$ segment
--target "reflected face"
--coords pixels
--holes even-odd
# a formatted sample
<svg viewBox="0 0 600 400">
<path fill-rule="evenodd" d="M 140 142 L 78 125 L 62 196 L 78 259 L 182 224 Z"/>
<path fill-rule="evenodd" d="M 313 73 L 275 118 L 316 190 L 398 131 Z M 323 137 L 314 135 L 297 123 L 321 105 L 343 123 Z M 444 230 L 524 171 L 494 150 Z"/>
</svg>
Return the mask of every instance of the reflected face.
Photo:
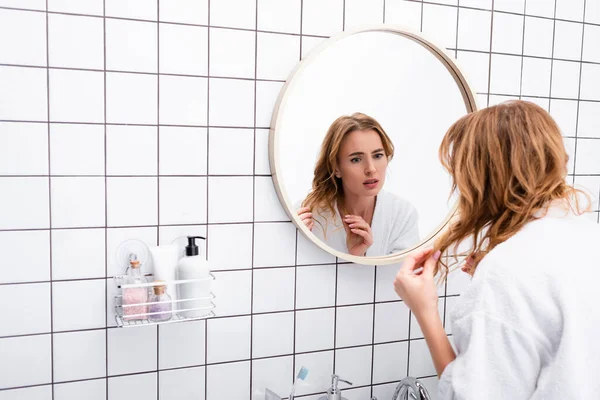
<svg viewBox="0 0 600 400">
<path fill-rule="evenodd" d="M 385 179 L 385 174 L 388 162 L 379 134 L 373 130 L 356 130 L 346 135 L 342 141 L 337 158 L 338 165 L 336 171 L 336 176 L 341 178 L 345 193 L 357 196 L 376 196 L 380 191 L 383 186 Z"/>
</svg>

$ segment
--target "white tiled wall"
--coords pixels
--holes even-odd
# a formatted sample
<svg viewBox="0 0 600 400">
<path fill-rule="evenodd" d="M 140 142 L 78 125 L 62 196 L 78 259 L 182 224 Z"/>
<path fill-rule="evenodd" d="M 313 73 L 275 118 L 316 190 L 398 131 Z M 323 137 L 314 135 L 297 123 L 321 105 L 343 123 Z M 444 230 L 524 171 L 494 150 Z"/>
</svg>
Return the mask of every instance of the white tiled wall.
<svg viewBox="0 0 600 400">
<path fill-rule="evenodd" d="M 457 57 L 477 92 L 481 106 L 521 97 L 546 107 L 561 125 L 571 156 L 570 179 L 589 188 L 596 200 L 600 195 L 600 0 L 184 0 L 180 1 L 152 0 L 0 0 L 0 324 L 0 400 L 66 400 L 175 399 L 238 400 L 260 399 L 266 386 L 286 396 L 296 371 L 303 365 L 309 368 L 308 380 L 297 392 L 312 400 L 325 390 L 333 370 L 355 383 L 356 388 L 345 392 L 348 399 L 390 398 L 396 382 L 408 374 L 421 377 L 428 387 L 435 388 L 435 373 L 419 330 L 390 285 L 397 266 L 374 267 L 339 264 L 298 234 L 280 207 L 272 185 L 267 156 L 268 124 L 276 97 L 293 66 L 325 37 L 361 23 L 395 23 L 426 32 Z M 207 234 L 207 253 L 216 275 L 217 319 L 129 330 L 114 327 L 111 278 L 117 271 L 112 260 L 119 242 L 134 237 L 154 246 L 186 234 Z M 467 281 L 457 274 L 441 292 L 440 312 L 450 309 Z"/>
</svg>

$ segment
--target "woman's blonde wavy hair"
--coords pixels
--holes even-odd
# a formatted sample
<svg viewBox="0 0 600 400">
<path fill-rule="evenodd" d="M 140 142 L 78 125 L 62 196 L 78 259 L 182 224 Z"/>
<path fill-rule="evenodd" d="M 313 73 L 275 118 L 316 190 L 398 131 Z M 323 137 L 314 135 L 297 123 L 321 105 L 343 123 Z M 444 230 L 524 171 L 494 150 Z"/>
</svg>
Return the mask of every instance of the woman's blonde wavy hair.
<svg viewBox="0 0 600 400">
<path fill-rule="evenodd" d="M 566 183 L 568 157 L 561 133 L 556 123 L 544 109 L 532 103 L 520 100 L 507 102 L 468 114 L 453 124 L 444 137 L 439 150 L 440 161 L 453 178 L 452 192 L 458 191 L 458 211 L 448 228 L 436 241 L 434 250 L 440 250 L 442 255 L 452 254 L 453 263 L 457 263 L 458 248 L 465 240 L 472 241 L 472 247 L 467 252 L 471 273 L 486 254 L 519 231 L 527 223 L 538 218 L 535 213 L 544 209 L 551 200 L 565 199 L 575 213 L 581 214 L 589 210 L 590 196 Z M 435 270 L 443 281 L 447 278 L 450 262 L 441 257 L 438 261 Z M 588 204 L 584 210 L 580 204 L 579 193 L 587 198 Z"/>
<path fill-rule="evenodd" d="M 323 212 L 328 212 L 332 215 L 336 214 L 335 207 L 336 203 L 343 208 L 343 188 L 341 178 L 336 177 L 335 173 L 338 163 L 338 155 L 344 138 L 353 131 L 360 130 L 374 130 L 380 137 L 386 157 L 390 161 L 394 154 L 394 145 L 380 124 L 373 118 L 365 114 L 357 112 L 349 116 L 342 116 L 336 119 L 330 126 L 322 143 L 318 159 L 315 165 L 311 191 L 302 203 L 302 207 L 307 207 L 318 212 L 319 216 L 324 217 Z M 322 225 L 323 230 L 327 228 Z"/>
</svg>

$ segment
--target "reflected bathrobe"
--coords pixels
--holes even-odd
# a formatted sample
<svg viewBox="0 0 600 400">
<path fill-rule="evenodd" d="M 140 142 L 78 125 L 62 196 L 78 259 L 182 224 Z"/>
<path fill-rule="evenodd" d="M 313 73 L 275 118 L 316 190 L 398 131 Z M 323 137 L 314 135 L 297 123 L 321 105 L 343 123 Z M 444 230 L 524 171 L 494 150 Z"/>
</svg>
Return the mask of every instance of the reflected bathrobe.
<svg viewBox="0 0 600 400">
<path fill-rule="evenodd" d="M 543 400 L 584 399 L 600 399 L 600 259 L 595 251 L 600 245 L 600 226 L 585 216 L 576 216 L 563 205 L 555 203 L 542 218 L 529 223 L 520 231 L 486 255 L 477 268 L 470 284 L 462 294 L 450 315 L 453 338 L 458 357 L 445 368 L 438 385 L 438 400 L 463 399 L 509 400 L 528 399 Z"/>
</svg>

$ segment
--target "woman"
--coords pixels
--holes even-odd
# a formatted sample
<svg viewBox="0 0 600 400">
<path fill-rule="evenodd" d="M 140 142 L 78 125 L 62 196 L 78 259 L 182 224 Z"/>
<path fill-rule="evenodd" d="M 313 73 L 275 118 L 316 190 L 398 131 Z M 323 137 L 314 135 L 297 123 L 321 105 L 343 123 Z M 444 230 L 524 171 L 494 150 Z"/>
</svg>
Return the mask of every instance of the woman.
<svg viewBox="0 0 600 400">
<path fill-rule="evenodd" d="M 597 305 L 597 286 L 600 281 L 600 264 L 593 250 L 600 242 L 600 232 L 597 225 L 580 216 L 585 211 L 578 199 L 582 193 L 566 184 L 567 156 L 559 129 L 551 117 L 539 106 L 523 101 L 514 101 L 481 110 L 463 117 L 449 129 L 440 147 L 440 159 L 452 176 L 454 187 L 459 193 L 459 214 L 432 249 L 415 254 L 407 258 L 394 283 L 396 291 L 412 311 L 421 327 L 439 377 L 438 399 L 600 399 L 600 384 L 597 375 L 600 370 L 600 309 Z M 461 296 L 450 317 L 456 354 L 447 338 L 437 311 L 437 293 L 433 276 L 447 277 L 449 265 L 440 254 L 457 254 L 459 244 L 461 249 L 470 248 L 464 270 L 472 275 L 471 283 Z"/>
<path fill-rule="evenodd" d="M 407 200 L 382 190 L 385 181 L 386 169 L 394 153 L 394 147 L 390 139 L 378 122 L 365 114 L 356 113 L 350 116 L 342 116 L 335 120 L 329 128 L 322 144 L 320 154 L 314 170 L 314 177 L 311 191 L 298 211 L 300 218 L 317 237 L 339 251 L 358 256 L 382 256 L 397 252 L 417 244 L 419 240 L 417 211 Z"/>
</svg>

